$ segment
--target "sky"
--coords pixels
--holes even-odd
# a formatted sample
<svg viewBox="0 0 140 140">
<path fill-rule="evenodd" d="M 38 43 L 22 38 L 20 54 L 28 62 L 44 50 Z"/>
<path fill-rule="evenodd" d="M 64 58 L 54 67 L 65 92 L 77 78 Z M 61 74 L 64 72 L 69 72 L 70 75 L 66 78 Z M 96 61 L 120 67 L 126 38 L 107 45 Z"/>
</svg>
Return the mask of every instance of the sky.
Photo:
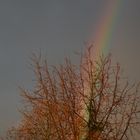
<svg viewBox="0 0 140 140">
<path fill-rule="evenodd" d="M 0 3 L 0 136 L 7 129 L 19 122 L 21 117 L 18 110 L 22 105 L 22 100 L 20 96 L 20 90 L 17 88 L 20 86 L 30 90 L 33 86 L 34 76 L 30 66 L 31 62 L 30 58 L 33 53 L 37 53 L 41 51 L 45 57 L 46 57 L 50 64 L 60 64 L 66 56 L 71 57 L 75 62 L 77 57 L 75 57 L 74 52 L 79 51 L 85 47 L 84 42 L 91 38 L 96 42 L 95 31 L 96 33 L 100 30 L 99 24 L 102 24 L 102 20 L 111 2 L 116 0 L 1 0 Z M 117 10 L 117 16 L 114 22 L 113 32 L 110 39 L 111 45 L 107 52 L 111 52 L 114 60 L 119 62 L 125 73 L 131 81 L 139 81 L 140 79 L 140 40 L 140 0 L 120 0 L 121 2 Z"/>
</svg>

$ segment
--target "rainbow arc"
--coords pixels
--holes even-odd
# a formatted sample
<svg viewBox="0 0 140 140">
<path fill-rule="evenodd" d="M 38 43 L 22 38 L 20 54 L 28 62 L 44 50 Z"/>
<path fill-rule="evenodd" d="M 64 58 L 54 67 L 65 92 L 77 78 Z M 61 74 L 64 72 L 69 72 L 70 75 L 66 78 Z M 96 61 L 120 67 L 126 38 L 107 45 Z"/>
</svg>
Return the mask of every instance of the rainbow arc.
<svg viewBox="0 0 140 140">
<path fill-rule="evenodd" d="M 90 42 L 94 41 L 94 44 L 95 48 L 93 50 L 93 54 L 96 59 L 100 57 L 98 56 L 102 53 L 107 54 L 105 53 L 109 53 L 108 52 L 111 47 L 111 42 L 113 38 L 113 34 L 115 30 L 119 15 L 123 4 L 123 0 L 112 0 L 109 4 L 106 10 L 103 14 L 103 16 L 99 22 L 97 29 L 94 36 L 95 36 L 95 38 L 91 38 L 92 41 Z"/>
</svg>

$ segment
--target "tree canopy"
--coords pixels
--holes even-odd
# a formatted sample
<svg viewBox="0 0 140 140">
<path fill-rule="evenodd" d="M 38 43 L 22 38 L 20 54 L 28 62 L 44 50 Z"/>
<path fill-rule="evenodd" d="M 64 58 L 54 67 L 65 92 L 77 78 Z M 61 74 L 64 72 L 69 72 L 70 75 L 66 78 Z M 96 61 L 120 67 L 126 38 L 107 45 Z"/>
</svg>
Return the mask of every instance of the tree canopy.
<svg viewBox="0 0 140 140">
<path fill-rule="evenodd" d="M 92 55 L 92 48 L 89 47 L 84 54 L 81 54 L 81 60 L 79 64 L 73 64 L 69 59 L 65 59 L 65 63 L 57 67 L 55 66 L 49 67 L 46 60 L 43 60 L 35 55 L 33 57 L 33 66 L 36 79 L 36 83 L 34 89 L 31 91 L 26 90 L 21 88 L 22 96 L 25 102 L 24 107 L 21 112 L 23 116 L 23 120 L 19 124 L 18 126 L 10 129 L 7 134 L 7 140 L 76 140 L 132 140 L 137 132 L 138 134 L 139 122 L 139 107 L 140 95 L 138 94 L 139 84 L 129 84 L 127 78 L 124 78 L 121 72 L 120 64 L 112 64 L 110 55 L 105 57 L 104 58 L 102 54 L 99 59 L 96 61 Z"/>
</svg>

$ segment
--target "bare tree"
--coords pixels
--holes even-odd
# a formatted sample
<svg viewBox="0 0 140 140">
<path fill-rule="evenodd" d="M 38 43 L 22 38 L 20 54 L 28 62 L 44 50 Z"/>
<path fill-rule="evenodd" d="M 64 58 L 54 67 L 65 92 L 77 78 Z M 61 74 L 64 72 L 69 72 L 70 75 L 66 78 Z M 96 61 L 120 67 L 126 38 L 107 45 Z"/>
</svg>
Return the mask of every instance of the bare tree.
<svg viewBox="0 0 140 140">
<path fill-rule="evenodd" d="M 42 62 L 40 58 L 38 58 L 34 55 L 33 59 L 33 63 L 34 71 L 36 78 L 36 84 L 33 91 L 29 91 L 22 89 L 22 97 L 26 100 L 25 109 L 21 111 L 23 115 L 23 119 L 19 126 L 12 129 L 8 132 L 7 139 L 22 140 L 132 140 L 135 133 L 138 132 L 139 122 L 139 102 L 140 97 L 138 94 L 138 84 L 130 85 L 127 80 L 121 74 L 121 70 L 119 64 L 113 65 L 111 62 L 111 56 L 104 57 L 102 56 L 97 60 L 94 59 L 92 55 L 92 47 L 89 47 L 84 55 L 81 55 L 81 61 L 79 66 L 72 64 L 70 60 L 66 59 L 64 64 L 57 67 L 48 67 L 46 60 Z"/>
</svg>

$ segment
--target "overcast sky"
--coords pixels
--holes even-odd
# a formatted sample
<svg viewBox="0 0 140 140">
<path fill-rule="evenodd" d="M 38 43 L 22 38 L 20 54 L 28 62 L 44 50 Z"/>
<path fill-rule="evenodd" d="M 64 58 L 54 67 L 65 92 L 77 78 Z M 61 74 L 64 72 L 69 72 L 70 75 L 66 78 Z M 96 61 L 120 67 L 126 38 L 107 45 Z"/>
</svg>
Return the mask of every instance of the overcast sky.
<svg viewBox="0 0 140 140">
<path fill-rule="evenodd" d="M 99 21 L 102 17 L 104 11 L 109 4 L 113 0 L 0 0 L 0 134 L 9 127 L 19 121 L 20 116 L 17 109 L 21 107 L 21 99 L 19 95 L 18 85 L 29 89 L 32 87 L 34 78 L 32 72 L 30 68 L 30 57 L 33 52 L 39 52 L 40 49 L 49 61 L 49 63 L 54 64 L 61 63 L 65 56 L 69 56 L 75 59 L 74 55 L 73 55 L 75 51 L 80 51 L 84 46 L 84 41 L 86 41 L 91 34 L 91 31 L 97 30 Z M 112 39 L 112 46 L 111 51 L 113 56 L 115 60 L 120 62 L 124 70 L 130 79 L 134 81 L 140 80 L 140 10 L 140 0 L 123 0 L 122 4 L 118 17 L 116 21 L 116 27 Z"/>
</svg>

